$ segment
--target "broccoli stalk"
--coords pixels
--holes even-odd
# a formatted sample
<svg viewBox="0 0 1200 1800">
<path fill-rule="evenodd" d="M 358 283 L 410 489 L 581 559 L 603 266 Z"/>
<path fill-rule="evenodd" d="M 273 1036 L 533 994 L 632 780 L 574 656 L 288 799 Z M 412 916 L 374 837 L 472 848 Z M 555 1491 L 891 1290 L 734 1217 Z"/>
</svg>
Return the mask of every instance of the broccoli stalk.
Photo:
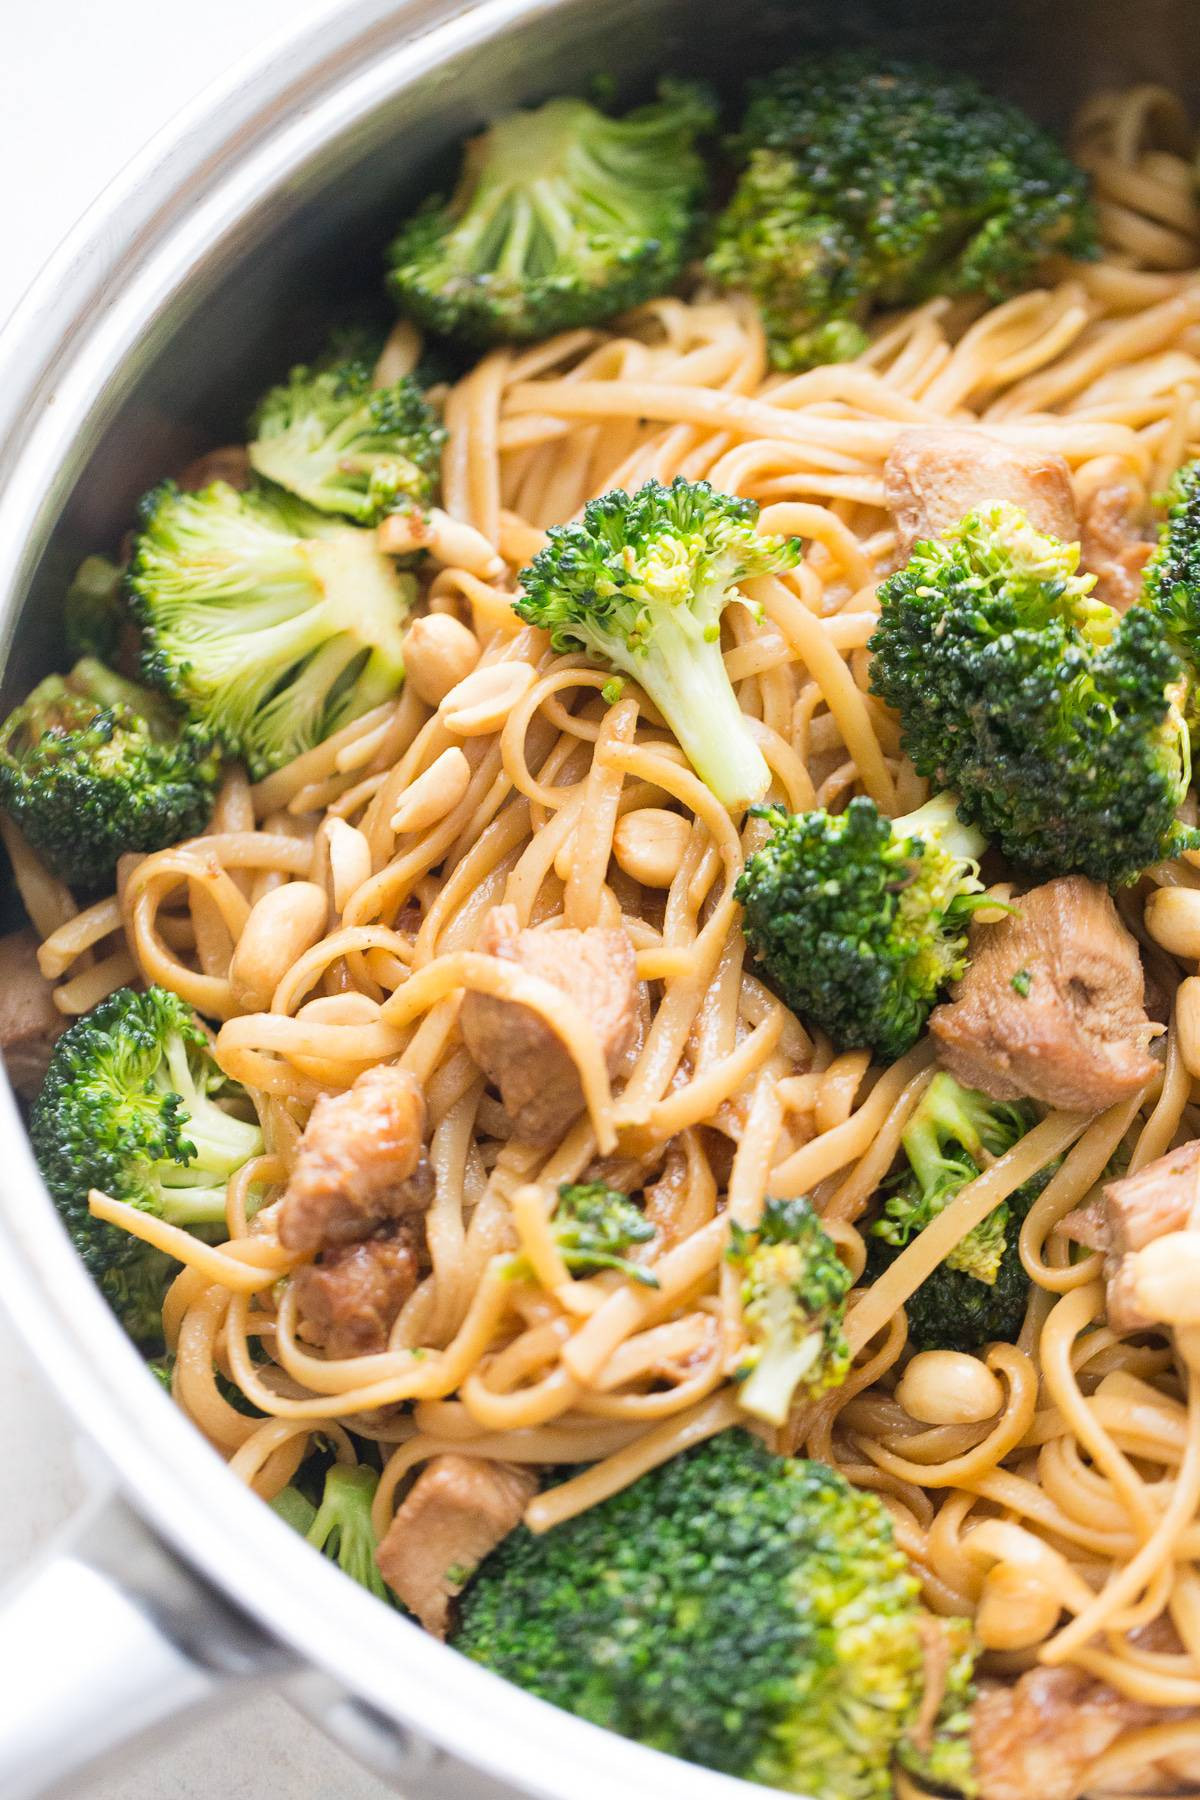
<svg viewBox="0 0 1200 1800">
<path fill-rule="evenodd" d="M 1011 1148 L 1035 1124 L 1034 1110 L 1026 1103 L 1004 1104 L 959 1084 L 946 1072 L 936 1074 L 908 1122 L 901 1140 L 907 1167 L 895 1178 L 880 1217 L 872 1224 L 868 1273 L 875 1279 L 901 1249 L 924 1228 L 993 1160 Z M 910 1343 L 918 1350 L 941 1348 L 973 1351 L 992 1340 L 1013 1341 L 1024 1321 L 1029 1284 L 1019 1253 L 1019 1225 L 1054 1171 L 1052 1167 L 1039 1172 L 969 1232 L 912 1296 L 907 1307 Z"/>
<path fill-rule="evenodd" d="M 1147 866 L 1200 845 L 1200 833 L 1183 827 L 1175 816 L 1189 784 L 1191 767 L 1183 669 L 1154 610 L 1139 605 L 1122 616 L 1092 598 L 1093 577 L 1077 575 L 1079 545 L 1066 545 L 1033 529 L 1020 509 L 999 502 L 970 515 L 940 539 L 920 542 L 906 566 L 882 585 L 880 623 L 872 638 L 871 690 L 900 713 L 904 746 L 919 771 L 958 792 L 961 808 L 1014 863 L 1053 874 L 1078 871 L 1112 885 L 1133 881 Z"/>
<path fill-rule="evenodd" d="M 676 478 L 668 488 L 652 480 L 632 496 L 618 489 L 587 505 L 581 522 L 550 529 L 549 542 L 520 577 L 523 591 L 513 605 L 521 617 L 550 631 L 556 649 L 590 655 L 637 681 L 657 708 L 697 772 L 721 802 L 733 810 L 763 797 L 771 775 L 726 674 L 720 646 L 720 617 L 727 603 L 738 598 L 737 582 L 794 566 L 801 554 L 800 542 L 757 533 L 758 504 L 716 492 L 708 483 Z"/>
<path fill-rule="evenodd" d="M 415 589 L 376 548 L 373 533 L 330 521 L 281 495 L 245 494 L 219 481 L 198 493 L 185 494 L 166 482 L 141 503 L 142 530 L 135 543 L 129 581 L 132 604 L 145 630 L 147 678 L 172 692 L 260 779 L 390 696 L 403 681 L 402 635 Z"/>
<path fill-rule="evenodd" d="M 385 388 L 373 389 L 373 359 L 336 344 L 324 359 L 311 366 L 299 365 L 261 401 L 252 421 L 248 456 L 255 471 L 323 513 L 338 513 L 364 525 L 377 523 L 387 513 L 407 505 L 426 507 L 434 496 L 445 433 L 413 377 L 405 377 Z"/>
<path fill-rule="evenodd" d="M 343 1572 L 381 1600 L 390 1603 L 390 1594 L 376 1561 L 378 1542 L 372 1521 L 371 1508 L 378 1482 L 377 1473 L 364 1465 L 348 1466 L 334 1463 L 327 1472 L 321 1502 L 305 1533 L 308 1543 L 337 1563 Z"/>
<path fill-rule="evenodd" d="M 436 197 L 406 223 L 389 250 L 389 287 L 400 308 L 437 333 L 477 344 L 542 337 L 560 330 L 593 324 L 668 289 L 680 271 L 698 223 L 707 177 L 695 140 L 715 122 L 716 106 L 707 90 L 693 83 L 662 82 L 659 101 L 614 120 L 580 99 L 558 98 L 535 110 L 506 115 L 468 145 L 458 185 L 449 201 Z"/>
<path fill-rule="evenodd" d="M 120 677 L 94 658 L 84 657 L 67 676 L 52 675 L 43 680 L 0 728 L 0 803 L 55 872 L 70 883 L 91 890 L 111 878 L 118 856 L 128 851 L 151 851 L 204 830 L 213 806 L 220 769 L 211 734 L 201 726 L 183 724 L 162 697 Z"/>
<path fill-rule="evenodd" d="M 629 1260 L 626 1252 L 635 1245 L 650 1242 L 656 1230 L 629 1196 L 597 1182 L 561 1185 L 552 1220 L 552 1230 L 563 1261 L 572 1274 L 590 1274 L 609 1268 L 644 1286 L 657 1287 L 658 1282 L 651 1270 Z"/>
<path fill-rule="evenodd" d="M 675 1756 L 766 1786 L 839 1800 L 891 1800 L 895 1762 L 918 1758 L 909 1734 L 922 1724 L 927 1633 L 945 1632 L 954 1655 L 954 1706 L 942 1706 L 928 1750 L 938 1770 L 969 1773 L 968 1718 L 969 1670 L 957 1662 L 970 1637 L 965 1620 L 936 1620 L 927 1613 L 883 1502 L 819 1463 L 775 1457 L 743 1431 L 729 1431 L 655 1469 L 628 1488 L 538 1537 L 519 1526 L 479 1568 L 461 1598 L 455 1645 L 464 1653 L 553 1704 Z"/>
<path fill-rule="evenodd" d="M 844 1381 L 851 1358 L 842 1326 L 852 1277 L 806 1197 L 790 1200 L 767 1199 L 761 1220 L 753 1229 L 731 1224 L 728 1260 L 740 1273 L 743 1323 L 747 1342 L 734 1377 L 742 1382 L 738 1402 L 745 1411 L 778 1427 L 786 1423 L 798 1391 L 810 1399 Z"/>
<path fill-rule="evenodd" d="M 968 917 L 983 901 L 977 861 L 986 845 L 979 833 L 958 821 L 954 796 L 940 795 L 904 818 L 889 822 L 865 796 L 853 799 L 843 814 L 766 812 L 774 830 L 764 846 L 749 858 L 733 890 L 744 909 L 744 932 L 765 980 L 800 1018 L 826 1032 L 838 1048 L 868 1048 L 891 1062 L 914 1044 L 939 993 L 965 970 Z"/>
<path fill-rule="evenodd" d="M 1029 117 L 961 75 L 849 53 L 789 64 L 753 84 L 742 128 L 731 144 L 742 171 L 717 228 L 708 271 L 725 285 L 748 288 L 760 304 L 775 366 L 797 368 L 858 355 L 867 343 L 865 327 L 874 307 L 914 304 L 933 294 L 981 294 L 996 300 L 1027 287 L 1038 265 L 1052 250 L 1083 257 L 1095 253 L 1095 229 L 1084 175 Z"/>
<path fill-rule="evenodd" d="M 56 1044 L 44 1084 L 31 1112 L 31 1139 L 42 1174 L 80 1255 L 132 1335 L 140 1342 L 153 1342 L 161 1333 L 161 1301 L 175 1268 L 172 1260 L 131 1235 L 91 1217 L 87 1197 L 93 1188 L 191 1231 L 224 1230 L 226 1182 L 251 1158 L 261 1153 L 263 1140 L 258 1125 L 226 1108 L 248 1105 L 243 1090 L 224 1076 L 211 1054 L 207 1038 L 186 1004 L 162 988 L 152 987 L 143 993 L 121 988 L 69 1028 Z"/>
</svg>

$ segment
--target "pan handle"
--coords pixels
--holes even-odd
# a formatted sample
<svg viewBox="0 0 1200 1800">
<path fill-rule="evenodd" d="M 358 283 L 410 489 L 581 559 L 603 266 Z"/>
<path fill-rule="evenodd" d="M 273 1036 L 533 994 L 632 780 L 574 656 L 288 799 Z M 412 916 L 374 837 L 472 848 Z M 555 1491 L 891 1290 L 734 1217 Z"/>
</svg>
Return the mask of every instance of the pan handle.
<svg viewBox="0 0 1200 1800">
<path fill-rule="evenodd" d="M 72 1780 L 85 1770 L 92 1772 L 139 1740 L 152 1740 L 171 1723 L 229 1696 L 231 1686 L 285 1680 L 295 1662 L 166 1549 L 119 1497 L 97 1499 L 0 1602 L 0 1794 L 7 1800 L 36 1800 L 82 1792 Z"/>
<path fill-rule="evenodd" d="M 350 1754 L 414 1800 L 523 1800 L 518 1791 L 440 1750 L 347 1692 L 333 1679 L 297 1660 L 181 1561 L 117 1495 L 95 1499 L 17 1584 L 0 1599 L 0 1800 L 77 1800 L 88 1791 L 86 1778 L 164 1737 L 169 1729 L 266 1684 L 283 1694 Z"/>
</svg>

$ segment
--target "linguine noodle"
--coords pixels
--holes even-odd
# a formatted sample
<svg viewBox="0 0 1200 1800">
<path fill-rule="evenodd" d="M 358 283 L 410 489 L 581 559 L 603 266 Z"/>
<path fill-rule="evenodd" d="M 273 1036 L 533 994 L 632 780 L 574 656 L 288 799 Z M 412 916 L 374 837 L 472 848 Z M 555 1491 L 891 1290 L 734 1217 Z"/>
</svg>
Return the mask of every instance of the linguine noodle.
<svg viewBox="0 0 1200 1800">
<path fill-rule="evenodd" d="M 412 1473 L 441 1451 L 536 1465 L 581 1465 L 530 1503 L 527 1523 L 543 1531 L 741 1417 L 728 1375 L 738 1330 L 738 1283 L 723 1262 L 730 1219 L 753 1225 L 768 1195 L 810 1194 L 856 1276 L 867 1258 L 858 1226 L 933 1070 L 927 1041 L 886 1071 L 809 1034 L 747 967 L 732 885 L 765 825 L 735 822 L 691 771 L 636 688 L 609 704 L 604 673 L 562 654 L 512 612 L 513 578 L 553 526 L 606 490 L 686 475 L 762 503 L 761 527 L 806 541 L 800 567 L 747 585 L 762 614 L 729 608 L 725 663 L 785 805 L 839 807 L 860 791 L 895 816 L 925 798 L 891 717 L 867 690 L 876 583 L 896 565 L 896 535 L 884 504 L 883 459 L 911 423 L 957 419 L 1065 456 L 1082 500 L 1117 475 L 1142 500 L 1200 448 L 1200 232 L 1189 123 L 1166 91 L 1144 87 L 1090 101 L 1076 124 L 1075 151 L 1097 183 L 1105 259 L 1055 269 L 1044 287 L 997 306 L 940 299 L 884 320 L 859 360 L 788 377 L 770 373 L 757 314 L 740 298 L 656 299 L 616 325 L 488 355 L 447 394 L 443 506 L 495 548 L 505 574 L 436 566 L 424 603 L 469 625 L 483 646 L 480 668 L 527 665 L 529 681 L 495 729 L 461 737 L 409 688 L 255 786 L 230 773 L 206 836 L 122 863 L 117 894 L 80 911 L 4 820 L 0 824 L 61 1010 L 76 1015 L 130 978 L 162 983 L 217 1023 L 216 1058 L 254 1097 L 268 1150 L 229 1185 L 227 1244 L 212 1248 L 136 1209 L 98 1198 L 99 1214 L 170 1252 L 183 1266 L 165 1309 L 177 1400 L 244 1481 L 268 1498 L 287 1484 L 316 1433 L 353 1461 L 347 1428 L 382 1446 L 375 1524 L 384 1531 Z M 857 1360 L 846 1383 L 795 1417 L 779 1438 L 883 1495 L 935 1611 L 975 1614 L 993 1565 L 1021 1568 L 1030 1616 L 1055 1621 L 1028 1648 L 992 1652 L 984 1668 L 1010 1676 L 1038 1662 L 1076 1665 L 1153 1710 L 1096 1764 L 1089 1793 L 1142 1792 L 1149 1777 L 1200 1782 L 1200 1351 L 1193 1332 L 1148 1344 L 1106 1329 L 1098 1255 L 1074 1261 L 1058 1226 L 1123 1146 L 1132 1171 L 1197 1131 L 1193 1089 L 1172 1021 L 1161 1071 L 1140 1096 L 1095 1118 L 1052 1113 L 951 1202 L 871 1286 L 853 1295 L 846 1329 Z M 430 1266 L 379 1354 L 332 1361 L 304 1346 L 273 1217 L 309 1108 L 381 1060 L 398 1060 L 425 1088 L 436 1194 L 426 1220 Z M 906 1345 L 905 1301 L 949 1250 L 1018 1186 L 1058 1157 L 1064 1160 L 1025 1220 L 1020 1250 L 1034 1287 L 1020 1342 L 988 1349 L 1004 1404 L 984 1425 L 917 1426 L 893 1396 Z M 591 1022 L 556 989 L 473 948 L 483 915 L 505 901 L 527 926 L 624 925 L 636 952 L 641 1018 L 637 1052 L 611 1083 Z M 466 991 L 514 998 L 552 1023 L 578 1068 L 587 1110 L 548 1152 L 518 1141 L 456 1031 Z M 547 1226 L 558 1185 L 589 1173 L 648 1194 L 657 1288 L 614 1272 L 571 1280 Z M 244 1011 L 229 972 L 253 903 L 294 879 L 327 891 L 329 929 L 277 982 L 266 1010 Z M 665 891 L 642 886 L 612 861 L 617 824 L 650 807 L 683 821 L 678 867 Z M 398 834 L 391 823 L 401 797 L 452 746 L 470 765 L 465 792 L 436 822 Z M 1200 882 L 1185 864 L 1155 870 L 1128 902 L 1133 927 L 1154 884 Z M 389 343 L 389 380 L 419 353 L 411 327 Z M 232 1407 L 219 1371 L 265 1418 Z M 1160 954 L 1155 976 L 1170 985 L 1181 972 Z M 513 1278 L 514 1252 L 537 1279 Z"/>
</svg>

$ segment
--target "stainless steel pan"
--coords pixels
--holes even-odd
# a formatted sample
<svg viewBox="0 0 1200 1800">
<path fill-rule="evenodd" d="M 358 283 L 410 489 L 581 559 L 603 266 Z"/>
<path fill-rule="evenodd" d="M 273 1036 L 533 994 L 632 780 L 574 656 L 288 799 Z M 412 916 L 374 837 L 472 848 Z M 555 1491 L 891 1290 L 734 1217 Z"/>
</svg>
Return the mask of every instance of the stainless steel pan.
<svg viewBox="0 0 1200 1800">
<path fill-rule="evenodd" d="M 1157 79 L 1200 92 L 1200 38 L 1188 0 L 1022 0 L 1012 5 L 952 0 L 756 0 L 735 9 L 725 0 L 350 0 L 335 18 L 282 43 L 183 115 L 112 189 L 47 268 L 9 328 L 0 369 L 0 661 L 8 701 L 51 662 L 64 577 L 84 552 L 119 538 L 136 497 L 165 469 L 234 432 L 265 371 L 310 348 L 321 319 L 342 299 L 377 291 L 379 249 L 406 203 L 438 173 L 442 151 L 492 112 L 610 70 L 633 91 L 661 68 L 708 71 L 725 80 L 833 35 L 972 65 L 1053 122 L 1105 82 Z M 716 1800 L 741 1786 L 619 1740 L 513 1690 L 389 1613 L 320 1559 L 233 1479 L 146 1373 L 73 1256 L 43 1189 L 10 1094 L 0 1092 L 0 1291 L 39 1364 L 97 1452 L 103 1490 L 90 1513 L 0 1610 L 0 1800 L 67 1791 L 85 1765 L 255 1682 L 274 1684 L 412 1800 L 542 1795 L 548 1800 Z"/>
</svg>

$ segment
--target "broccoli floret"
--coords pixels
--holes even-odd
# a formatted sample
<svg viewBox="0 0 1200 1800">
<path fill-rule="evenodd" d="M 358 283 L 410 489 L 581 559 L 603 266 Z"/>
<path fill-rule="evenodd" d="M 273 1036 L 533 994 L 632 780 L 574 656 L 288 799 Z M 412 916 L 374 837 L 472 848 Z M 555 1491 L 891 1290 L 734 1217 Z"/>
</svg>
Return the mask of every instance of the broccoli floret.
<svg viewBox="0 0 1200 1800">
<path fill-rule="evenodd" d="M 550 529 L 548 543 L 521 576 L 522 592 L 513 605 L 522 619 L 550 630 L 556 650 L 586 653 L 635 679 L 649 695 L 698 773 L 722 803 L 734 809 L 761 798 L 769 785 L 770 773 L 726 674 L 720 647 L 720 618 L 741 580 L 794 566 L 802 553 L 799 541 L 757 533 L 758 504 L 717 492 L 708 483 L 676 478 L 668 488 L 652 480 L 631 496 L 618 489 L 587 505 L 582 521 Z"/>
<path fill-rule="evenodd" d="M 989 1159 L 1005 1154 L 1031 1127 L 1035 1119 L 1028 1105 L 999 1103 L 976 1090 L 964 1088 L 944 1070 L 934 1077 L 907 1124 L 901 1142 L 909 1167 L 885 1204 L 883 1216 L 872 1228 L 875 1235 L 900 1249 L 937 1216 L 960 1189 L 976 1177 Z M 1003 1203 L 965 1237 L 947 1257 L 947 1265 L 990 1285 L 994 1283 L 1004 1247 L 1008 1210 Z"/>
<path fill-rule="evenodd" d="M 354 352 L 357 346 L 338 343 L 319 363 L 294 366 L 286 381 L 267 392 L 251 421 L 250 463 L 259 475 L 284 488 L 321 512 L 340 514 L 366 526 L 404 505 L 425 506 L 434 498 L 445 432 L 414 378 L 406 376 L 386 388 L 372 388 L 374 357 Z"/>
<path fill-rule="evenodd" d="M 166 482 L 145 497 L 128 580 L 133 606 L 146 634 L 145 676 L 174 694 L 260 779 L 390 696 L 403 681 L 402 635 L 416 587 L 376 550 L 374 533 L 327 519 L 284 494 L 241 493 L 219 480 L 198 493 L 185 494 Z"/>
<path fill-rule="evenodd" d="M 183 723 L 162 697 L 120 677 L 93 658 L 83 658 L 67 676 L 52 675 L 43 680 L 0 728 L 0 801 L 51 868 L 67 882 L 90 890 L 110 880 L 118 857 L 126 851 L 148 852 L 204 830 L 212 810 L 221 767 L 211 735 L 200 725 Z"/>
<path fill-rule="evenodd" d="M 754 1229 L 731 1224 L 728 1259 L 741 1275 L 742 1317 L 748 1343 L 734 1376 L 742 1382 L 738 1400 L 744 1410 L 778 1427 L 786 1422 L 798 1393 L 809 1399 L 842 1383 L 852 1360 L 843 1329 L 846 1301 L 853 1279 L 806 1196 L 789 1200 L 767 1199 L 761 1220 Z"/>
<path fill-rule="evenodd" d="M 719 223 L 707 268 L 723 284 L 748 288 L 759 302 L 776 366 L 796 368 L 856 356 L 866 346 L 865 324 L 873 307 L 913 304 L 933 294 L 983 294 L 994 301 L 1025 288 L 1049 251 L 1094 255 L 1096 239 L 1085 176 L 1026 114 L 955 73 L 851 53 L 793 63 L 752 84 L 748 109 L 732 147 L 742 172 Z"/>
<path fill-rule="evenodd" d="M 646 1475 L 631 1487 L 537 1538 L 521 1526 L 483 1564 L 462 1597 L 456 1647 L 536 1695 L 603 1726 L 712 1769 L 796 1793 L 837 1796 L 837 1800 L 886 1800 L 892 1793 L 892 1764 L 920 1710 L 924 1681 L 923 1631 L 944 1628 L 925 1612 L 883 1503 L 821 1464 L 772 1456 L 750 1435 L 731 1430 Z"/>
<path fill-rule="evenodd" d="M 1194 673 L 1200 670 L 1200 460 L 1186 465 L 1175 474 L 1167 494 L 1168 513 L 1160 531 L 1158 546 L 1144 573 L 1143 599 L 1162 620 L 1172 644 Z"/>
<path fill-rule="evenodd" d="M 868 797 L 855 797 L 840 816 L 821 811 L 792 815 L 775 808 L 766 813 L 774 828 L 764 847 L 749 858 L 733 890 L 744 909 L 744 932 L 765 980 L 800 1018 L 826 1032 L 839 1049 L 867 1048 L 892 1062 L 914 1044 L 939 993 L 965 970 L 969 914 L 982 902 L 977 860 L 986 846 L 979 833 L 959 823 L 953 795 L 941 795 L 907 816 L 890 822 Z"/>
<path fill-rule="evenodd" d="M 651 1270 L 629 1260 L 625 1252 L 635 1245 L 648 1242 L 655 1237 L 655 1229 L 632 1199 L 600 1182 L 561 1185 L 551 1225 L 564 1264 L 574 1274 L 589 1274 L 612 1268 L 639 1284 L 653 1287 L 659 1284 Z"/>
<path fill-rule="evenodd" d="M 30 1120 L 31 1139 L 41 1172 L 79 1254 L 131 1335 L 143 1344 L 161 1337 L 161 1301 L 177 1267 L 172 1259 L 88 1212 L 88 1195 L 92 1187 L 192 1232 L 224 1234 L 226 1183 L 248 1159 L 261 1153 L 263 1140 L 258 1125 L 226 1108 L 247 1105 L 243 1089 L 226 1078 L 213 1059 L 205 1034 L 184 1002 L 160 987 L 141 992 L 121 988 L 70 1027 L 58 1041 Z"/>
<path fill-rule="evenodd" d="M 696 230 L 706 186 L 706 169 L 695 143 L 715 122 L 716 106 L 708 90 L 698 84 L 663 81 L 658 101 L 614 120 L 579 98 L 557 98 L 537 109 L 505 115 L 468 145 L 457 187 L 449 201 L 438 195 L 407 222 L 389 249 L 389 289 L 401 309 L 435 332 L 477 344 L 542 337 L 564 329 L 594 324 L 668 289 L 681 269 Z"/>
<path fill-rule="evenodd" d="M 908 563 L 880 588 L 881 618 L 872 640 L 871 689 L 900 714 L 904 747 L 920 772 L 959 793 L 963 812 L 1017 865 L 1054 874 L 1076 871 L 1112 885 L 1133 881 L 1148 865 L 1200 845 L 1200 834 L 1182 827 L 1175 816 L 1190 781 L 1189 735 L 1183 714 L 1184 672 L 1154 611 L 1139 605 L 1123 616 L 1092 598 L 1093 577 L 1077 575 L 1078 544 L 1066 545 L 1033 529 L 1020 509 L 998 502 L 970 515 L 939 539 L 918 542 Z"/>
<path fill-rule="evenodd" d="M 907 1167 L 895 1180 L 879 1219 L 872 1225 L 868 1277 L 876 1280 L 893 1259 L 992 1159 L 1008 1151 L 1036 1122 L 1028 1103 L 1004 1104 L 961 1086 L 946 1072 L 935 1075 L 901 1136 Z M 1021 1222 L 1053 1173 L 1053 1165 L 1033 1176 L 966 1236 L 907 1302 L 910 1344 L 918 1350 L 942 1348 L 973 1351 L 990 1341 L 1014 1341 L 1025 1317 L 1029 1282 L 1019 1255 L 1018 1240 Z"/>
<path fill-rule="evenodd" d="M 110 664 L 116 659 L 123 631 L 128 622 L 122 594 L 123 574 L 117 565 L 102 555 L 90 555 L 80 564 L 67 591 L 64 607 L 64 632 L 69 650 L 77 657 L 91 657 Z"/>
<path fill-rule="evenodd" d="M 364 1465 L 347 1466 L 335 1463 L 327 1471 L 320 1506 L 314 1511 L 298 1488 L 285 1489 L 272 1504 L 297 1529 L 302 1529 L 309 1543 L 339 1565 L 345 1573 L 378 1598 L 390 1603 L 391 1596 L 375 1559 L 378 1542 L 370 1513 L 378 1481 L 378 1473 Z"/>
</svg>

